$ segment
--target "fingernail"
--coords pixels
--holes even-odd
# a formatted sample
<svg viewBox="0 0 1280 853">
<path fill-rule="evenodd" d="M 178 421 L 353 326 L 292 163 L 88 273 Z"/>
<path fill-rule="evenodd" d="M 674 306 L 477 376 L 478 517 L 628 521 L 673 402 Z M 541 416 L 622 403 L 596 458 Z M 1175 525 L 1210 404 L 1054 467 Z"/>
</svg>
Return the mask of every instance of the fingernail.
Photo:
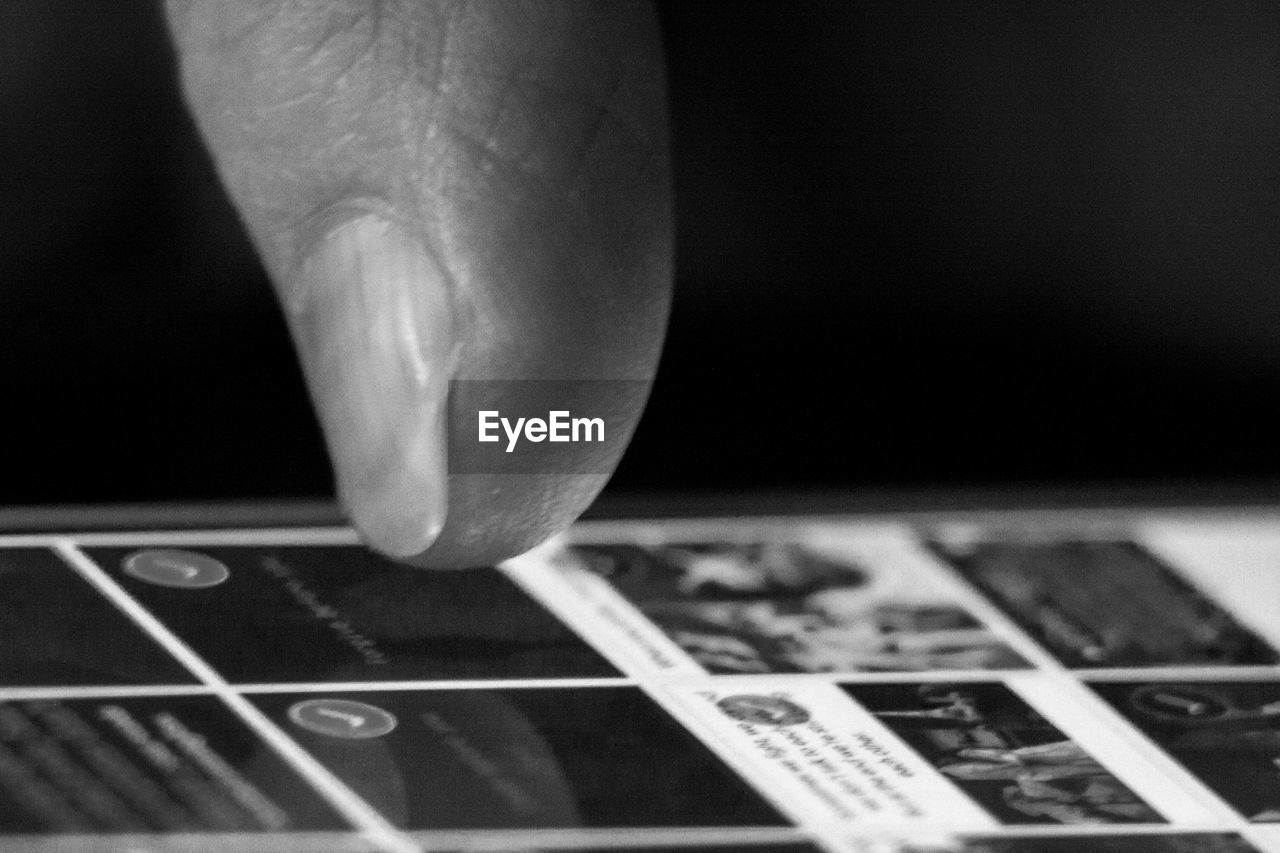
<svg viewBox="0 0 1280 853">
<path fill-rule="evenodd" d="M 317 237 L 286 297 L 293 333 L 334 464 L 339 495 L 359 532 L 371 547 L 394 557 L 410 557 L 425 551 L 439 535 L 447 514 L 447 400 L 453 344 L 449 297 L 444 274 L 423 245 L 385 215 L 340 209 L 316 231 Z"/>
</svg>

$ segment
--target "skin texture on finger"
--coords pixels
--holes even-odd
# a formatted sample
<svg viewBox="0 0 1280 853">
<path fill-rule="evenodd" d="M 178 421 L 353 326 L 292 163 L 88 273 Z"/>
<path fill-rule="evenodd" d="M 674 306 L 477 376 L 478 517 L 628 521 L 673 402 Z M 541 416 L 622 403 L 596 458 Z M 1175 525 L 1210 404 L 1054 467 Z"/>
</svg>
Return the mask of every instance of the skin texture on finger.
<svg viewBox="0 0 1280 853">
<path fill-rule="evenodd" d="M 440 407 L 411 397 L 436 393 L 441 370 L 454 379 L 653 379 L 669 309 L 672 223 L 662 62 L 653 11 L 636 3 L 502 0 L 445 3 L 408 0 L 169 0 L 168 9 L 187 97 L 225 183 L 281 295 L 324 426 L 344 502 L 372 545 L 429 566 L 484 564 L 525 550 L 571 522 L 603 486 L 605 474 L 451 474 L 442 526 L 419 525 L 426 552 L 387 544 L 415 540 L 382 525 L 390 515 L 420 515 L 426 510 L 405 508 L 424 493 L 403 477 L 399 492 L 383 490 L 383 505 L 366 497 L 379 489 L 374 451 L 350 449 L 369 435 L 399 448 L 386 470 L 423 443 L 422 428 Z M 414 343 L 405 359 L 424 362 L 431 376 L 418 383 L 379 380 L 385 340 Z M 615 465 L 639 416 L 639 405 L 609 397 L 609 384 L 600 384 L 595 409 L 622 413 L 621 429 L 606 437 L 605 457 Z M 349 391 L 386 386 L 402 396 L 392 405 Z M 402 315 L 376 314 L 399 302 L 420 315 L 407 330 Z M 447 427 L 454 439 L 474 435 L 475 423 L 452 420 Z M 424 293 L 407 296 L 386 290 L 420 277 Z M 391 260 L 366 258 L 384 244 L 400 253 Z M 343 269 L 351 269 L 358 298 L 345 291 Z"/>
</svg>

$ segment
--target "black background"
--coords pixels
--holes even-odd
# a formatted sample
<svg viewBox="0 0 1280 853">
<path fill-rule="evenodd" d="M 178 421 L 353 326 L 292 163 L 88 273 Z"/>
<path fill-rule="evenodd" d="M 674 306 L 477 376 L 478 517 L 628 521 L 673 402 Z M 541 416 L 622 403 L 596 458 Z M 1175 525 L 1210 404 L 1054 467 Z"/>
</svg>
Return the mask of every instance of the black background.
<svg viewBox="0 0 1280 853">
<path fill-rule="evenodd" d="M 1280 13 L 1267 3 L 1009 3 L 668 3 L 661 6 L 669 59 L 679 231 L 677 295 L 667 350 L 651 405 L 612 490 L 1023 484 L 1280 476 L 1280 241 Z M 294 496 L 328 493 L 330 475 L 297 369 L 263 274 L 181 107 L 159 10 L 147 1 L 7 0 L 0 24 L 0 503 Z"/>
</svg>

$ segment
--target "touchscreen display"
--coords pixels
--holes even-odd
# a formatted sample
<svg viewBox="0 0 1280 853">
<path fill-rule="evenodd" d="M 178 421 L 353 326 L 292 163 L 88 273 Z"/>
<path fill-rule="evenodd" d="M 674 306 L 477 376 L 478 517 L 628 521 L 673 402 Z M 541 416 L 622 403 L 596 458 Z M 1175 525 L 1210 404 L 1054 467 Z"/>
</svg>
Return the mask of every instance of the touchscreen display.
<svg viewBox="0 0 1280 853">
<path fill-rule="evenodd" d="M 583 522 L 564 537 L 496 567 L 437 573 L 401 566 L 367 551 L 340 527 L 0 536 L 0 848 L 23 851 L 400 851 L 433 850 L 894 851 L 1280 853 L 1280 516 L 1220 513 L 1117 516 L 1047 514 L 946 520 L 802 518 Z"/>
</svg>

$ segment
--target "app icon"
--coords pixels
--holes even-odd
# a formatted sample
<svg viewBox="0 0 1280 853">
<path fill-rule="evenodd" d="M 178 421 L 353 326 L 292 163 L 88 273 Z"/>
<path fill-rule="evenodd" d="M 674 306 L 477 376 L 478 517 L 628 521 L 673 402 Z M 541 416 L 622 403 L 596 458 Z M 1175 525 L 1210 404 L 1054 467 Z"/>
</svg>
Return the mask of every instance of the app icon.
<svg viewBox="0 0 1280 853">
<path fill-rule="evenodd" d="M 216 586 L 227 580 L 230 574 L 228 567 L 220 561 L 207 555 L 195 552 L 169 549 L 149 549 L 132 553 L 123 560 L 123 569 L 126 574 L 143 581 L 156 585 L 175 588 L 200 589 Z"/>
</svg>

